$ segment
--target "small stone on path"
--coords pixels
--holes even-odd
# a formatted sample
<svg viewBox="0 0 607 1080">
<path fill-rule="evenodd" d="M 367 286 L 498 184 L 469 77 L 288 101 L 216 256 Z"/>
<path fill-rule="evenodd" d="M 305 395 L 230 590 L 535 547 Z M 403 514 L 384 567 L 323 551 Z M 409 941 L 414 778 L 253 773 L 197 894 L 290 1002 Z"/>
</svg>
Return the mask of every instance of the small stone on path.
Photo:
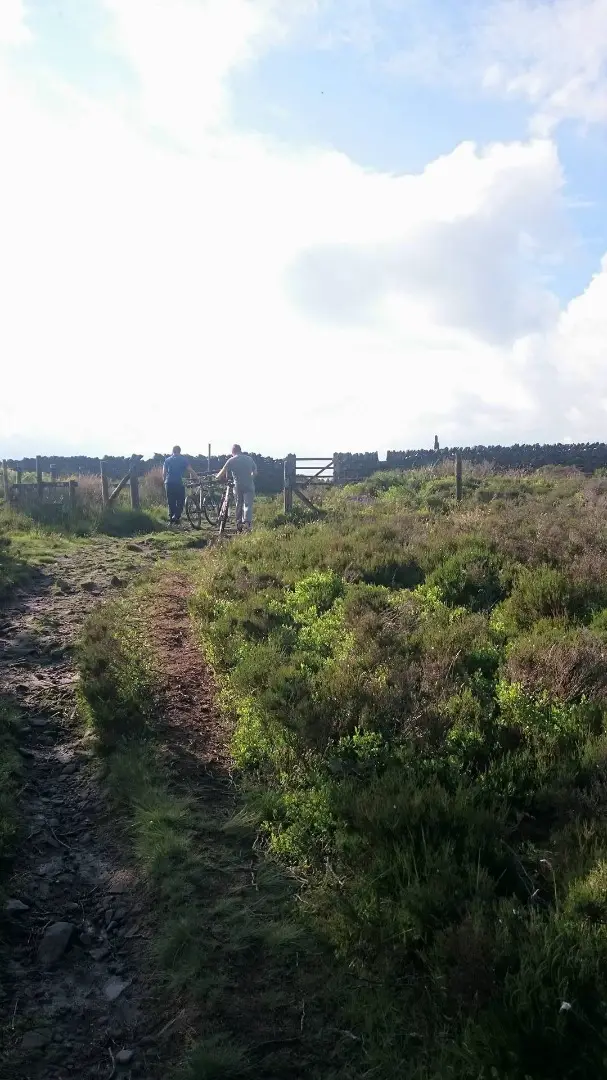
<svg viewBox="0 0 607 1080">
<path fill-rule="evenodd" d="M 10 915 L 13 914 L 19 914 L 27 912 L 29 909 L 28 905 L 17 899 L 10 899 L 6 902 L 5 909 L 6 913 Z"/>
<path fill-rule="evenodd" d="M 127 893 L 129 890 L 129 885 L 127 880 L 122 875 L 116 875 L 111 882 L 108 889 L 108 893 L 111 895 L 121 895 Z"/>
<path fill-rule="evenodd" d="M 42 966 L 46 968 L 50 967 L 60 959 L 68 947 L 75 929 L 73 923 L 63 922 L 57 922 L 48 928 L 39 944 L 38 957 Z"/>
<path fill-rule="evenodd" d="M 56 876 L 61 873 L 63 866 L 63 860 L 62 856 L 57 856 L 45 863 L 40 865 L 37 869 L 37 874 L 42 877 Z"/>
<path fill-rule="evenodd" d="M 104 995 L 108 1001 L 112 1002 L 117 1000 L 128 987 L 130 983 L 118 978 L 111 978 L 106 984 L 104 988 Z"/>
<path fill-rule="evenodd" d="M 50 1038 L 49 1034 L 41 1031 L 30 1031 L 25 1034 L 22 1041 L 22 1048 L 27 1051 L 32 1051 L 41 1050 L 47 1047 L 50 1042 Z"/>
<path fill-rule="evenodd" d="M 125 1066 L 130 1064 L 134 1056 L 134 1050 L 124 1049 L 117 1054 L 115 1058 L 116 1064 L 120 1066 Z"/>
</svg>

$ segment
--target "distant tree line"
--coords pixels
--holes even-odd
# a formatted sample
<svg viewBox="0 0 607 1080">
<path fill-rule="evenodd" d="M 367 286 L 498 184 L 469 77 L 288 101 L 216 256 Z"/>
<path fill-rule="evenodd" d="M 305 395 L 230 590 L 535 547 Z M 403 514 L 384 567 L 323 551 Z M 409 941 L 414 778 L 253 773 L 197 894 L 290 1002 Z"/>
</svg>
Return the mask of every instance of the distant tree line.
<svg viewBox="0 0 607 1080">
<path fill-rule="evenodd" d="M 462 451 L 464 460 L 475 464 L 488 463 L 499 469 L 536 469 L 547 466 L 575 467 L 586 473 L 591 473 L 600 468 L 607 468 L 607 443 L 596 442 L 579 444 L 525 444 L 464 447 Z M 452 459 L 456 449 L 447 447 L 439 450 L 426 450 L 388 451 L 386 461 L 380 461 L 378 453 L 334 453 L 336 478 L 344 481 L 367 476 L 382 469 L 413 469 L 435 465 Z M 44 472 L 49 473 L 51 464 L 55 466 L 59 477 L 75 476 L 99 472 L 99 458 L 82 455 L 78 456 L 42 456 L 40 460 Z M 262 493 L 276 493 L 282 490 L 284 460 L 251 453 L 259 469 L 258 488 Z M 129 470 L 131 458 L 107 455 L 104 459 L 110 478 L 117 480 Z M 7 461 L 10 468 L 24 471 L 35 471 L 36 458 Z M 141 474 L 162 464 L 165 455 L 158 453 L 140 463 Z M 206 473 L 208 466 L 207 455 L 188 455 L 194 468 L 201 473 Z M 218 471 L 226 460 L 226 456 L 214 456 L 210 460 L 212 473 Z"/>
<path fill-rule="evenodd" d="M 51 464 L 55 466 L 58 478 L 62 478 L 88 474 L 98 474 L 100 470 L 100 459 L 84 455 L 68 456 L 39 456 L 43 473 L 49 473 Z M 266 457 L 253 453 L 259 472 L 258 488 L 260 492 L 269 494 L 281 491 L 283 484 L 283 460 Z M 104 459 L 109 479 L 117 481 L 128 472 L 131 462 L 131 457 L 105 455 Z M 167 454 L 156 453 L 150 459 L 140 459 L 140 474 L 142 475 L 154 468 L 161 467 Z M 28 457 L 20 460 L 11 459 L 7 462 L 10 468 L 19 469 L 25 472 L 34 472 L 36 468 L 36 458 Z M 193 466 L 199 473 L 206 473 L 208 468 L 208 455 L 187 455 Z M 211 456 L 211 472 L 216 473 L 226 461 L 226 455 L 220 456 Z"/>
</svg>

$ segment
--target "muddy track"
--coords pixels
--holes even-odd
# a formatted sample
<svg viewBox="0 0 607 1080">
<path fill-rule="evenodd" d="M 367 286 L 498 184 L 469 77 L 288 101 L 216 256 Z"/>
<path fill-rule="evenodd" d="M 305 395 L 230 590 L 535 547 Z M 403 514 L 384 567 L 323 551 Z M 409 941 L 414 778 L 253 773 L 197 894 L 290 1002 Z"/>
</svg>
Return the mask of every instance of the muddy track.
<svg viewBox="0 0 607 1080">
<path fill-rule="evenodd" d="M 167 1074 L 157 1036 L 166 1020 L 158 1008 L 146 958 L 149 935 L 145 896 L 129 863 L 128 850 L 113 821 L 100 776 L 98 760 L 77 716 L 73 645 L 86 615 L 100 599 L 115 592 L 156 556 L 142 543 L 99 540 L 59 559 L 54 566 L 0 610 L 0 695 L 20 710 L 19 749 L 23 764 L 20 810 L 22 839 L 7 890 L 9 900 L 0 918 L 0 1077 L 4 1080 L 59 1080 L 70 1076 L 97 1078 L 159 1077 Z"/>
</svg>

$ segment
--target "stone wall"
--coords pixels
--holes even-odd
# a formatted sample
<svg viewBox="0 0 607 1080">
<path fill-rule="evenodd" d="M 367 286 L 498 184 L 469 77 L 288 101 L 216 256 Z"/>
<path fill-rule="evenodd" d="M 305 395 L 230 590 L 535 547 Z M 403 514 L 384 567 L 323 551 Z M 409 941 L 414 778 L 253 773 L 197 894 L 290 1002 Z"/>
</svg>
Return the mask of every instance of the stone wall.
<svg viewBox="0 0 607 1080">
<path fill-rule="evenodd" d="M 535 469 L 547 466 L 559 466 L 574 467 L 590 474 L 598 468 L 607 468 L 607 443 L 588 443 L 584 444 L 528 444 L 509 446 L 478 446 L 462 448 L 463 460 L 477 464 L 488 463 L 500 469 Z M 452 460 L 455 448 L 445 448 L 439 451 L 425 450 L 388 451 L 386 462 L 379 460 L 378 452 L 354 453 L 338 453 L 334 454 L 336 479 L 342 482 L 368 476 L 381 469 L 413 469 Z M 42 456 L 41 460 L 43 471 L 48 474 L 51 463 L 56 466 L 59 479 L 99 472 L 99 459 L 85 456 Z M 253 453 L 259 469 L 258 490 L 264 493 L 277 493 L 283 489 L 283 459 L 272 458 Z M 131 460 L 127 457 L 106 456 L 104 460 L 111 480 L 119 480 L 128 470 Z M 36 463 L 34 457 L 8 461 L 9 467 L 34 472 Z M 165 455 L 157 454 L 141 463 L 141 474 L 162 464 Z M 201 473 L 207 473 L 207 455 L 188 455 L 194 468 Z M 212 456 L 210 469 L 216 473 L 226 460 L 226 456 Z"/>
</svg>

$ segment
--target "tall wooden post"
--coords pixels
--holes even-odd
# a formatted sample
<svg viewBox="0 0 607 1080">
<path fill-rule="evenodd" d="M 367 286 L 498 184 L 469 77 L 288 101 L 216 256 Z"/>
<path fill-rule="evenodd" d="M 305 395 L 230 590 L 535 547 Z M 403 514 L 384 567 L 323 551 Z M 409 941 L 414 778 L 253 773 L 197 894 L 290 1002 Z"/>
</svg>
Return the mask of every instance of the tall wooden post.
<svg viewBox="0 0 607 1080">
<path fill-rule="evenodd" d="M 440 448 L 438 435 L 435 435 L 434 440 L 434 450 L 439 452 Z"/>
<path fill-rule="evenodd" d="M 296 455 L 290 454 L 284 458 L 284 484 L 283 488 L 284 508 L 284 513 L 287 514 L 291 512 L 293 507 L 293 489 L 295 485 L 296 469 Z"/>
<path fill-rule="evenodd" d="M 102 508 L 104 509 L 108 506 L 109 500 L 109 481 L 108 479 L 106 462 L 100 459 L 101 492 Z"/>
<path fill-rule="evenodd" d="M 36 456 L 36 473 L 37 491 L 38 497 L 41 501 L 43 494 L 43 476 L 41 460 L 40 456 Z"/>
<path fill-rule="evenodd" d="M 58 478 L 58 472 L 57 465 L 53 463 L 49 465 L 50 479 L 52 483 L 56 483 Z"/>
<path fill-rule="evenodd" d="M 211 445 L 209 442 L 208 447 L 208 464 L 207 462 L 208 473 L 210 476 L 211 470 Z"/>
<path fill-rule="evenodd" d="M 76 489 L 78 485 L 76 480 L 70 479 L 68 489 L 68 503 L 70 512 L 73 512 L 75 508 L 76 498 Z"/>
<path fill-rule="evenodd" d="M 455 473 L 456 483 L 456 501 L 461 502 L 463 495 L 463 478 L 462 455 L 461 450 L 456 451 Z"/>
<path fill-rule="evenodd" d="M 16 472 L 16 484 L 21 487 L 22 481 L 22 469 L 17 469 Z"/>
<path fill-rule="evenodd" d="M 140 499 L 138 473 L 139 463 L 138 459 L 133 459 L 131 462 L 129 479 L 131 502 L 131 506 L 133 510 L 140 510 Z"/>
<path fill-rule="evenodd" d="M 8 470 L 8 465 L 6 460 L 3 460 L 2 466 L 3 474 L 4 496 L 7 506 L 10 500 L 10 490 Z"/>
</svg>

